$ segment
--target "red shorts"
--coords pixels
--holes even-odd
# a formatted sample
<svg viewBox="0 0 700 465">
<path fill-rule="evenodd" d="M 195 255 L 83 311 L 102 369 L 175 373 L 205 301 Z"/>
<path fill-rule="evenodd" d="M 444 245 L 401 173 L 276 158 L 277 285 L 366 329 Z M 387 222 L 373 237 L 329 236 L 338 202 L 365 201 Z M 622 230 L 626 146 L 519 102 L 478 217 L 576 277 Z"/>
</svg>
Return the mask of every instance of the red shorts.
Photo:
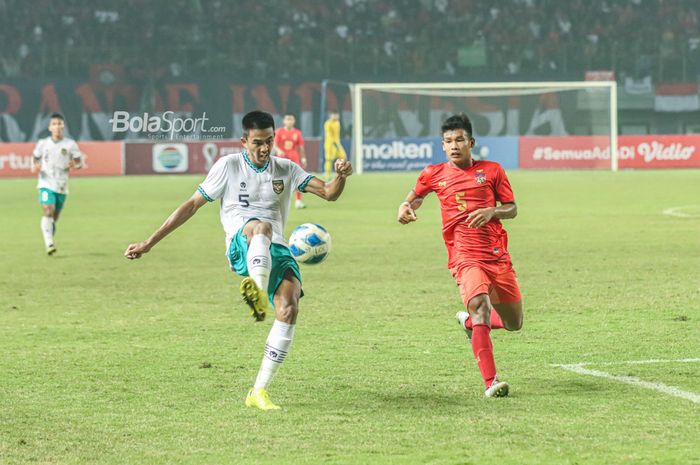
<svg viewBox="0 0 700 465">
<path fill-rule="evenodd" d="M 453 275 L 458 285 L 463 302 L 466 308 L 471 299 L 480 294 L 488 294 L 492 304 L 517 302 L 522 299 L 515 272 L 510 261 L 506 262 L 484 263 L 476 263 L 466 266 L 462 265 L 451 269 Z"/>
</svg>

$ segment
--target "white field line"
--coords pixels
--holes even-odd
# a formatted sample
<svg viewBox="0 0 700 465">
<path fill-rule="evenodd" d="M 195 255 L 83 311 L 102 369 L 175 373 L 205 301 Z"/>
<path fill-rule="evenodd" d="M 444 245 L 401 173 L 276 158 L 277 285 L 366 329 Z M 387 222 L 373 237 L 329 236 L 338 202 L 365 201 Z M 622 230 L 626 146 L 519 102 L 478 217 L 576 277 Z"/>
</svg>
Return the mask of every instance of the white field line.
<svg viewBox="0 0 700 465">
<path fill-rule="evenodd" d="M 685 358 L 683 359 L 658 359 L 638 360 L 626 361 L 604 362 L 586 362 L 571 364 L 553 364 L 552 366 L 562 367 L 565 366 L 578 366 L 601 365 L 623 365 L 646 364 L 671 363 L 695 363 L 700 362 L 700 358 Z"/>
<path fill-rule="evenodd" d="M 700 394 L 682 390 L 674 386 L 671 386 L 660 383 L 646 381 L 635 377 L 629 376 L 614 375 L 606 372 L 585 368 L 584 365 L 597 364 L 594 362 L 589 363 L 569 364 L 557 364 L 553 365 L 568 371 L 580 374 L 603 378 L 653 390 L 669 395 L 685 399 L 700 405 Z M 674 363 L 679 362 L 683 363 L 696 362 L 700 362 L 699 358 L 688 358 L 690 359 L 666 360 L 648 360 L 621 362 L 604 362 L 598 364 L 605 365 L 636 364 L 667 363 Z"/>
<path fill-rule="evenodd" d="M 692 205 L 690 206 L 680 206 L 676 207 L 668 208 L 662 211 L 662 214 L 669 216 L 681 218 L 700 218 L 700 206 L 696 205 Z"/>
</svg>

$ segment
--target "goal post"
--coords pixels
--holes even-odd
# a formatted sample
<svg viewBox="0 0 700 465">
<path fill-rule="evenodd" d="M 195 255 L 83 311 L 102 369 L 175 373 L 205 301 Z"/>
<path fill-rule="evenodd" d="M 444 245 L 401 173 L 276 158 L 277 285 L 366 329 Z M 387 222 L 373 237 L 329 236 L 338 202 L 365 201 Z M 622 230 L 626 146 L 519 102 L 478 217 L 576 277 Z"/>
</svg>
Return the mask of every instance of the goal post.
<svg viewBox="0 0 700 465">
<path fill-rule="evenodd" d="M 352 152 L 357 174 L 366 171 L 364 151 L 366 147 L 365 142 L 373 137 L 399 140 L 406 137 L 439 137 L 439 123 L 435 116 L 440 113 L 439 105 L 444 105 L 442 116 L 461 112 L 487 121 L 483 124 L 475 124 L 474 131 L 477 138 L 484 135 L 497 136 L 587 136 L 600 142 L 593 157 L 600 157 L 595 167 L 618 171 L 617 86 L 616 81 L 561 81 L 555 82 L 419 83 L 351 83 L 352 125 Z M 525 106 L 533 121 L 522 123 Z M 420 129 L 412 131 L 405 128 L 407 119 Z M 386 121 L 396 118 L 400 131 Z M 572 157 L 585 156 L 574 151 Z M 556 118 L 551 111 L 556 108 Z M 377 131 L 375 125 L 384 128 Z"/>
</svg>

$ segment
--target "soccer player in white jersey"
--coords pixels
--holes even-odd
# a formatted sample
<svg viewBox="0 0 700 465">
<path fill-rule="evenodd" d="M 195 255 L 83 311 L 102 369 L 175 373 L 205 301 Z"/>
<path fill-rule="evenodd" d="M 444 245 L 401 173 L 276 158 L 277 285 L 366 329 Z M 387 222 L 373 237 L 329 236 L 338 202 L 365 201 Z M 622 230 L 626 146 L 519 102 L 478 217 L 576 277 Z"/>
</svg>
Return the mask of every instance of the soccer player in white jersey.
<svg viewBox="0 0 700 465">
<path fill-rule="evenodd" d="M 68 186 L 69 170 L 74 169 L 80 169 L 82 165 L 82 157 L 78 147 L 74 140 L 64 137 L 65 123 L 62 114 L 55 113 L 51 115 L 48 128 L 50 133 L 49 137 L 39 140 L 33 152 L 32 172 L 38 172 L 39 201 L 43 210 L 43 215 L 41 221 L 41 229 L 45 244 L 46 252 L 50 256 L 56 252 L 54 237 L 56 229 L 56 223 L 64 206 L 68 192 Z"/>
<path fill-rule="evenodd" d="M 253 110 L 242 118 L 244 152 L 224 156 L 217 161 L 191 198 L 181 204 L 147 240 L 129 245 L 124 254 L 129 259 L 139 258 L 161 240 L 192 217 L 201 206 L 221 198 L 220 217 L 226 236 L 226 249 L 231 269 L 244 278 L 239 289 L 257 321 L 264 319 L 269 306 L 268 300 L 274 303 L 275 319 L 265 344 L 263 360 L 254 385 L 250 390 L 245 401 L 246 406 L 265 410 L 280 409 L 269 398 L 267 388 L 288 353 L 294 333 L 299 300 L 302 295 L 301 275 L 297 264 L 290 252 L 283 234 L 293 191 L 308 192 L 328 201 L 335 201 L 342 193 L 347 177 L 352 174 L 352 166 L 346 159 L 337 159 L 335 165 L 336 177 L 326 184 L 290 160 L 271 156 L 274 140 L 274 121 L 271 114 Z"/>
</svg>

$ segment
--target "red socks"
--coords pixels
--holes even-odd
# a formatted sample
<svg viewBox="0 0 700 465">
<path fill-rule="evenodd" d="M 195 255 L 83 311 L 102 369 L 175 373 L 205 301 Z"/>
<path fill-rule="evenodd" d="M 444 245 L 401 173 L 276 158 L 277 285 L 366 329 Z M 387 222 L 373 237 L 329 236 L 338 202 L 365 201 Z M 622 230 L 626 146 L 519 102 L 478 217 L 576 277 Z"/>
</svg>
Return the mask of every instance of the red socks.
<svg viewBox="0 0 700 465">
<path fill-rule="evenodd" d="M 493 352 L 493 348 L 490 337 L 490 333 L 491 329 L 486 324 L 477 324 L 472 326 L 472 349 L 487 389 L 491 384 L 496 376 L 496 367 Z"/>
<path fill-rule="evenodd" d="M 493 308 L 490 313 L 490 319 L 491 329 L 503 329 L 504 325 L 500 316 Z M 472 319 L 470 318 L 466 320 L 465 329 L 473 329 L 472 323 Z"/>
<path fill-rule="evenodd" d="M 295 193 L 295 199 L 298 201 L 300 201 L 302 198 L 301 192 L 297 191 Z"/>
</svg>

